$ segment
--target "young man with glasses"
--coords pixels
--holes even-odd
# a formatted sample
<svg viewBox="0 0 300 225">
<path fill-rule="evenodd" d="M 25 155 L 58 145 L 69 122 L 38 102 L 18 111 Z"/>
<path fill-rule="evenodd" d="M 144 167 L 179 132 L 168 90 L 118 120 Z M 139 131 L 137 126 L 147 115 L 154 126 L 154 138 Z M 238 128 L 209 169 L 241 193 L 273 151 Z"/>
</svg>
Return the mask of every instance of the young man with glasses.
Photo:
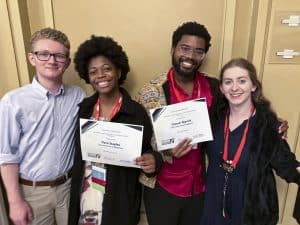
<svg viewBox="0 0 300 225">
<path fill-rule="evenodd" d="M 78 109 L 77 105 L 84 97 L 84 92 L 79 87 L 64 85 L 62 79 L 64 73 L 70 63 L 69 53 L 70 47 L 69 41 L 65 34 L 57 30 L 48 27 L 34 33 L 31 39 L 31 52 L 27 54 L 30 64 L 35 67 L 36 73 L 31 84 L 25 86 L 9 92 L 2 99 L 0 105 L 0 127 L 1 131 L 0 142 L 0 159 L 1 173 L 9 204 L 9 217 L 15 225 L 51 225 L 55 223 L 59 225 L 66 225 L 68 212 L 71 169 L 73 164 L 74 144 L 74 135 Z"/>
<path fill-rule="evenodd" d="M 191 145 L 191 139 L 185 139 L 174 148 L 162 152 L 165 161 L 159 174 L 157 175 L 156 180 L 142 175 L 140 179 L 145 186 L 144 195 L 145 208 L 149 225 L 193 225 L 199 224 L 203 205 L 203 194 L 205 190 L 205 183 L 203 175 L 205 171 L 204 158 L 202 153 L 200 144 Z M 206 28 L 202 25 L 195 22 L 187 22 L 178 27 L 173 34 L 171 51 L 172 57 L 172 66 L 168 72 L 157 77 L 140 90 L 136 99 L 140 103 L 147 109 L 159 107 L 166 105 L 173 104 L 202 97 L 206 98 L 208 105 L 210 111 L 217 103 L 216 99 L 220 99 L 219 85 L 217 80 L 209 77 L 205 74 L 198 71 L 209 49 L 211 37 Z"/>
</svg>

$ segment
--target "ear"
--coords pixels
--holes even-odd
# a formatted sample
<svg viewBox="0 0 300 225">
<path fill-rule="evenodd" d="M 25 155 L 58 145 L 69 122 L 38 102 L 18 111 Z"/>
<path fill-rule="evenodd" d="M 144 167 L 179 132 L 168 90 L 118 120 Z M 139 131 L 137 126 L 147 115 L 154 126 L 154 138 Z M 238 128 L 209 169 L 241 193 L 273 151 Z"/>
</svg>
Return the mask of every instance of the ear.
<svg viewBox="0 0 300 225">
<path fill-rule="evenodd" d="M 253 86 L 251 90 L 253 92 L 255 92 L 257 88 L 256 86 Z"/>
<path fill-rule="evenodd" d="M 172 47 L 170 53 L 172 57 L 175 51 L 175 47 Z"/>
<path fill-rule="evenodd" d="M 224 91 L 222 87 L 222 83 L 221 85 L 220 83 L 219 88 L 222 94 L 224 94 Z"/>
<path fill-rule="evenodd" d="M 118 74 L 118 79 L 122 78 L 121 77 L 121 70 L 119 68 L 117 72 Z"/>
<path fill-rule="evenodd" d="M 65 63 L 64 67 L 66 68 L 64 69 L 67 69 L 71 63 L 71 61 L 70 56 Z"/>
<path fill-rule="evenodd" d="M 36 59 L 34 54 L 30 52 L 30 53 L 27 54 L 28 60 L 32 66 L 35 66 L 36 64 Z"/>
</svg>

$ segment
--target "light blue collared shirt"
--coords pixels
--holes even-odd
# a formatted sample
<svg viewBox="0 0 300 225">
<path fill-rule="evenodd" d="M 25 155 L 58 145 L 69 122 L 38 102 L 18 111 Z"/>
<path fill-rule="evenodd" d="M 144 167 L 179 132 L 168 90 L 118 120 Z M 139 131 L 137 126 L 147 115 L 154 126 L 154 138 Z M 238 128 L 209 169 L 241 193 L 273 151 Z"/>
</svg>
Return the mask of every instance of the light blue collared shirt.
<svg viewBox="0 0 300 225">
<path fill-rule="evenodd" d="M 19 164 L 20 172 L 20 177 L 34 181 L 49 180 L 54 179 L 68 171 L 73 166 L 74 146 L 74 135 L 78 113 L 78 105 L 83 99 L 85 95 L 83 90 L 79 87 L 73 86 L 61 85 L 60 92 L 56 95 L 52 94 L 39 84 L 35 77 L 32 83 L 9 92 L 1 99 L 0 106 L 0 164 L 9 164 L 14 163 Z"/>
</svg>

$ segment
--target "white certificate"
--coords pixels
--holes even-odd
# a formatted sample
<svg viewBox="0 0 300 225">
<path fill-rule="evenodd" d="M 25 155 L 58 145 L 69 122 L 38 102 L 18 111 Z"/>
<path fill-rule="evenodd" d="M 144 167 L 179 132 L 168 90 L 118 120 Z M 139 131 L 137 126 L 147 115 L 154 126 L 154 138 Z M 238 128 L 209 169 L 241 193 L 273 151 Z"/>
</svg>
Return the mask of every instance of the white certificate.
<svg viewBox="0 0 300 225">
<path fill-rule="evenodd" d="M 205 141 L 208 141 L 213 139 L 207 107 L 206 99 L 204 98 L 183 102 L 162 107 L 153 109 L 150 110 L 150 113 L 157 145 L 158 150 L 162 150 L 169 149 L 174 147 L 181 141 L 185 138 L 191 138 L 193 144 Z"/>
<path fill-rule="evenodd" d="M 140 166 L 136 165 L 135 160 L 137 157 L 141 156 L 142 145 L 143 131 L 143 126 L 137 125 L 119 123 L 103 121 L 99 121 L 80 118 L 80 136 L 82 156 L 83 160 L 108 164 L 116 165 L 118 166 L 135 167 L 139 168 Z"/>
</svg>

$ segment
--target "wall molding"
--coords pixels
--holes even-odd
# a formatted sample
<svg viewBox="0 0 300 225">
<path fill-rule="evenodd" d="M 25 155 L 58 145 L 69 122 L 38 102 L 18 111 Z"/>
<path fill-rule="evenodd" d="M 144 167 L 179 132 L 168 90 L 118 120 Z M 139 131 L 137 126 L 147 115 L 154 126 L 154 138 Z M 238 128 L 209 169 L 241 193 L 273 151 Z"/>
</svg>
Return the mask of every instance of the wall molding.
<svg viewBox="0 0 300 225">
<path fill-rule="evenodd" d="M 45 23 L 45 27 L 48 27 L 55 28 L 55 24 L 53 8 L 53 1 L 51 0 L 42 0 L 42 4 L 43 8 Z"/>
<path fill-rule="evenodd" d="M 223 32 L 222 37 L 223 35 L 223 41 L 220 59 L 220 62 L 219 69 L 227 62 L 232 58 L 233 45 L 234 35 L 235 20 L 236 14 L 236 0 L 226 0 L 224 11 L 224 17 Z"/>
<path fill-rule="evenodd" d="M 26 58 L 27 53 L 26 48 L 24 43 L 25 39 L 22 25 L 21 20 L 22 22 L 22 17 L 20 11 L 20 5 L 19 1 L 13 0 L 7 0 L 8 11 L 10 23 L 12 39 L 13 43 L 15 56 L 16 65 L 17 73 L 18 71 L 19 85 L 21 86 L 29 83 L 30 81 L 29 71 L 27 61 L 27 56 Z"/>
</svg>

